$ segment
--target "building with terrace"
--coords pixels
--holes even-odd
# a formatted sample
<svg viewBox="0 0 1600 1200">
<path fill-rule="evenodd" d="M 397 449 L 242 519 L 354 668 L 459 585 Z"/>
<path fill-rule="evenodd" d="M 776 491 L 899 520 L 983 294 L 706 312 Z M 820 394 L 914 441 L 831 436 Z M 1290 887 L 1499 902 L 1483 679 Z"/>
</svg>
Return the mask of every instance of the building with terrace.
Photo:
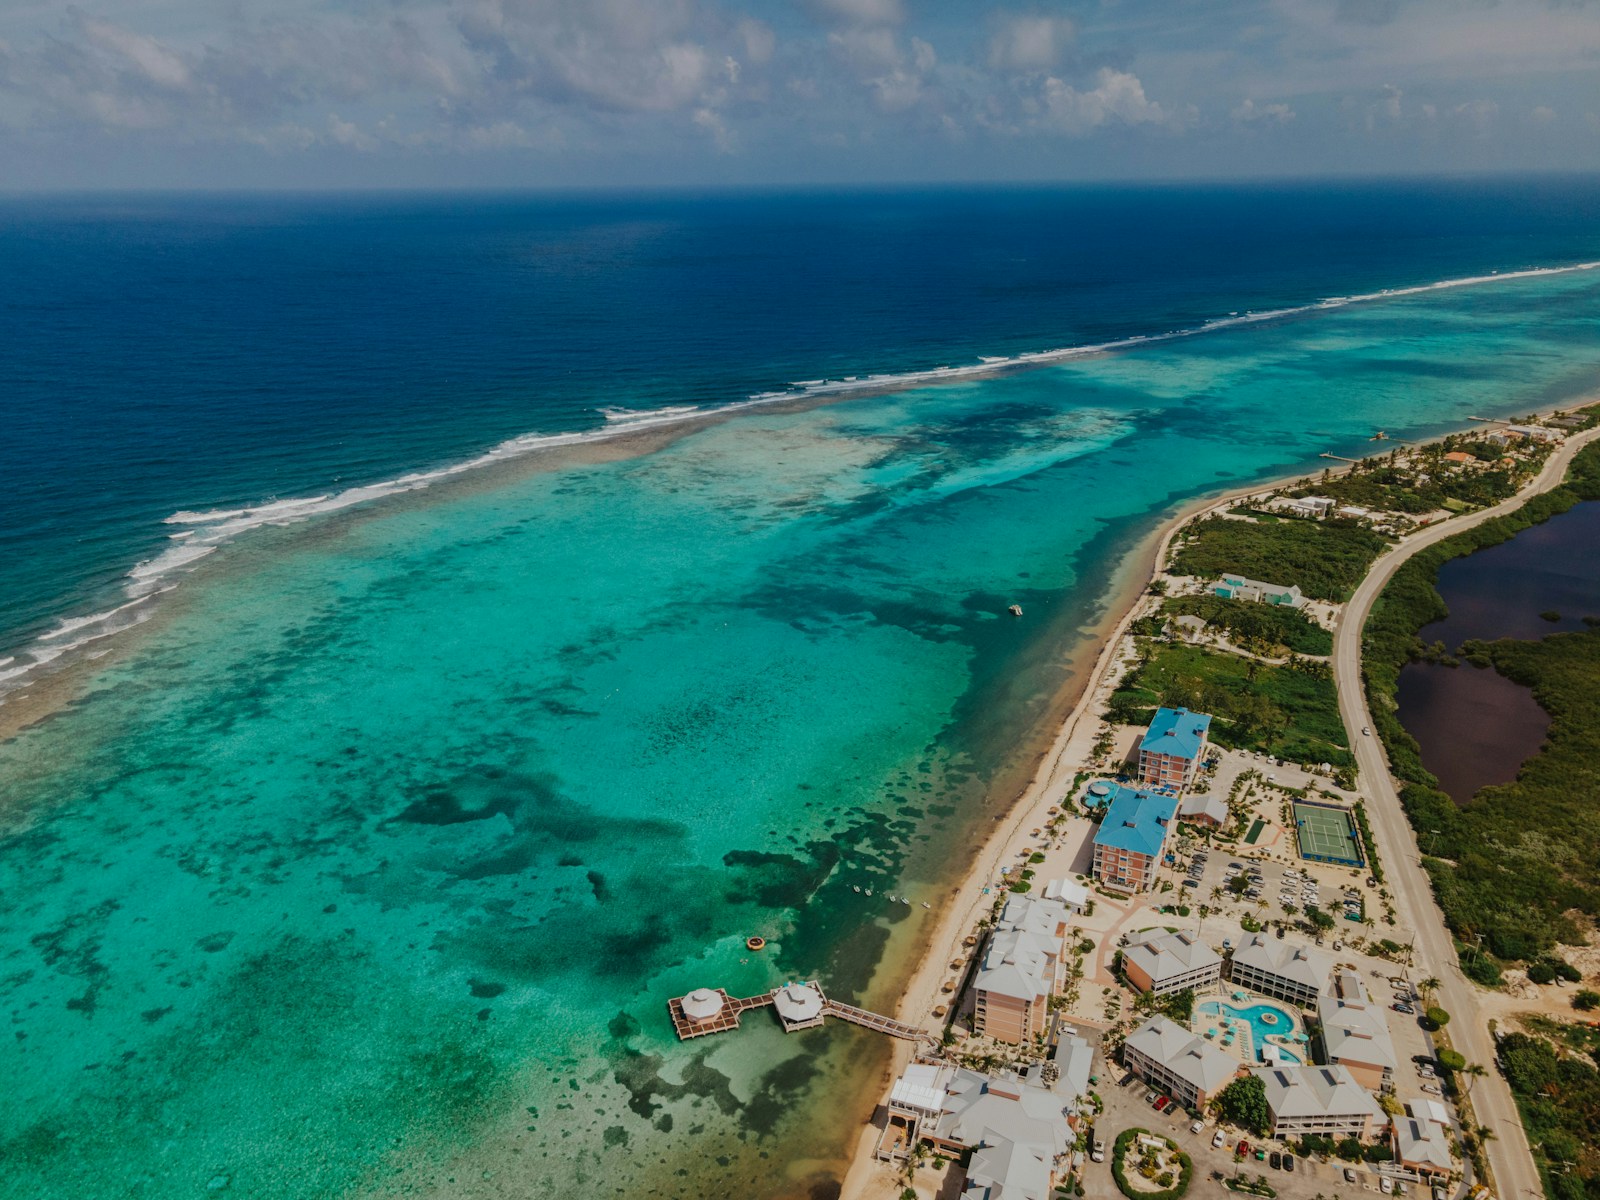
<svg viewBox="0 0 1600 1200">
<path fill-rule="evenodd" d="M 1228 977 L 1234 985 L 1302 1006 L 1312 1006 L 1327 986 L 1332 969 L 1331 959 L 1307 945 L 1274 939 L 1258 932 L 1248 935 L 1232 953 L 1228 966 Z"/>
<path fill-rule="evenodd" d="M 1165 1016 L 1155 1016 L 1130 1034 L 1124 1042 L 1123 1055 L 1128 1068 L 1149 1084 L 1162 1090 L 1191 1110 L 1199 1110 L 1245 1069 L 1239 1060 Z"/>
<path fill-rule="evenodd" d="M 1152 885 L 1161 860 L 1177 805 L 1176 797 L 1158 795 L 1149 791 L 1114 786 L 1112 796 L 1094 837 L 1092 874 L 1095 880 L 1110 887 L 1130 892 L 1144 891 Z"/>
<path fill-rule="evenodd" d="M 1352 1136 L 1365 1140 L 1383 1131 L 1387 1119 L 1373 1095 L 1358 1084 L 1345 1068 L 1338 1066 L 1297 1066 L 1280 1064 L 1253 1069 L 1253 1073 L 1264 1081 L 1267 1104 L 1272 1121 L 1272 1137 L 1286 1138 L 1315 1134 L 1339 1137 Z"/>
<path fill-rule="evenodd" d="M 1123 953 L 1123 968 L 1129 982 L 1140 991 L 1162 996 L 1186 989 L 1200 990 L 1220 981 L 1223 961 L 1219 955 L 1194 935 L 1186 931 L 1171 932 L 1158 928 L 1131 935 Z"/>
<path fill-rule="evenodd" d="M 1139 746 L 1139 777 L 1144 786 L 1168 788 L 1178 791 L 1186 789 L 1193 780 L 1206 745 L 1212 717 L 1181 708 L 1160 707 Z"/>
<path fill-rule="evenodd" d="M 1356 972 L 1347 969 L 1335 972 L 1326 988 L 1317 999 L 1317 1013 L 1327 1058 L 1330 1063 L 1344 1066 L 1359 1083 L 1374 1091 L 1393 1084 L 1398 1058 L 1383 1006 L 1374 1001 Z"/>
</svg>

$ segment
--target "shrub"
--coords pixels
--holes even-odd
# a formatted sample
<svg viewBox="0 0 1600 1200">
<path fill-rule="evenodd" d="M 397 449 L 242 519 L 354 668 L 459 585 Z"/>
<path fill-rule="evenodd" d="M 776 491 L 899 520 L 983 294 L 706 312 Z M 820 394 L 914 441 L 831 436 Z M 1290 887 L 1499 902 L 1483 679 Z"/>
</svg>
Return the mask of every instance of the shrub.
<svg viewBox="0 0 1600 1200">
<path fill-rule="evenodd" d="M 1554 982 L 1557 974 L 1554 965 L 1547 960 L 1534 963 L 1527 969 L 1527 976 L 1530 982 L 1537 984 L 1548 984 Z"/>
<path fill-rule="evenodd" d="M 1429 1029 L 1434 1031 L 1445 1028 L 1451 1019 L 1447 1011 L 1435 1006 L 1431 1006 L 1426 1010 L 1423 1024 Z"/>
<path fill-rule="evenodd" d="M 1574 1008 L 1583 1011 L 1590 1011 L 1600 1006 L 1600 992 L 1586 989 L 1577 992 L 1574 996 L 1572 1002 Z"/>
<path fill-rule="evenodd" d="M 1439 1066 L 1447 1072 L 1457 1072 L 1463 1070 L 1466 1065 L 1466 1059 L 1460 1052 L 1450 1048 L 1439 1049 L 1436 1056 Z"/>
</svg>

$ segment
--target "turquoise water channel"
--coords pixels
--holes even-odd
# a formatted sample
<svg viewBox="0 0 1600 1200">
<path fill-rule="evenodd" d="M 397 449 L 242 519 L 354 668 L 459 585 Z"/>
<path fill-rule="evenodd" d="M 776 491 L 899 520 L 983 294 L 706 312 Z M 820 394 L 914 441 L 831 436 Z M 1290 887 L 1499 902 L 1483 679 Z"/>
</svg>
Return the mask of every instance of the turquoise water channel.
<svg viewBox="0 0 1600 1200">
<path fill-rule="evenodd" d="M 1075 642 L 1099 615 L 1114 566 L 1177 503 L 1218 488 L 1320 467 L 1319 453 L 1361 454 L 1378 428 L 1400 441 L 1583 394 L 1600 376 L 1600 279 L 1566 275 L 1378 303 L 979 381 L 875 395 L 805 411 L 751 411 L 638 454 L 550 462 L 246 538 L 216 555 L 67 708 L 7 743 L 0 761 L 0 1005 L 10 1034 L 0 1044 L 0 1164 L 8 1193 L 27 1197 L 441 1197 L 826 1195 L 881 1082 L 882 1040 L 839 1023 L 789 1037 L 753 1014 L 740 1032 L 677 1044 L 665 1001 L 704 984 L 747 995 L 789 978 L 816 978 L 838 998 L 890 1006 L 919 935 L 1018 786 L 1055 715 Z"/>
</svg>

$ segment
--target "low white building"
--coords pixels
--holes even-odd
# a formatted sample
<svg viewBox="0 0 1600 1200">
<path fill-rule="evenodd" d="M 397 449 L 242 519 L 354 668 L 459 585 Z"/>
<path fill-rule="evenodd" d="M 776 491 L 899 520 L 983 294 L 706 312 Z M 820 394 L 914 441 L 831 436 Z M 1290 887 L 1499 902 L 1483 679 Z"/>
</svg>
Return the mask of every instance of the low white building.
<svg viewBox="0 0 1600 1200">
<path fill-rule="evenodd" d="M 1313 1005 L 1327 985 L 1332 968 L 1332 961 L 1320 952 L 1304 944 L 1272 938 L 1260 932 L 1248 935 L 1232 953 L 1229 965 L 1229 979 L 1234 984 L 1274 998 L 1305 1006 Z"/>
<path fill-rule="evenodd" d="M 1053 879 L 1047 882 L 1043 892 L 1043 899 L 1060 902 L 1070 913 L 1082 915 L 1087 909 L 1090 898 L 1090 889 L 1085 885 L 1071 880 L 1061 879 Z"/>
<path fill-rule="evenodd" d="M 1197 990 L 1221 981 L 1222 957 L 1194 935 L 1185 931 L 1169 932 L 1161 927 L 1132 934 L 1123 952 L 1123 966 L 1129 982 L 1141 991 L 1161 996 L 1188 988 Z"/>
<path fill-rule="evenodd" d="M 1455 1163 L 1449 1140 L 1442 1128 L 1434 1122 L 1417 1120 L 1414 1116 L 1397 1119 L 1394 1125 L 1394 1146 L 1395 1160 L 1400 1166 L 1424 1176 L 1435 1178 L 1447 1177 L 1454 1169 Z"/>
<path fill-rule="evenodd" d="M 1384 1112 L 1370 1092 L 1359 1085 L 1344 1067 L 1280 1065 L 1257 1068 L 1252 1072 L 1263 1080 L 1268 1108 L 1273 1121 L 1272 1136 L 1283 1138 L 1314 1134 L 1370 1138 L 1384 1126 Z"/>
<path fill-rule="evenodd" d="M 1137 1076 L 1170 1095 L 1192 1111 L 1201 1109 L 1244 1069 L 1239 1060 L 1165 1016 L 1155 1016 L 1129 1035 L 1123 1046 L 1124 1062 Z"/>
<path fill-rule="evenodd" d="M 1317 1014 L 1329 1063 L 1345 1066 L 1362 1085 L 1375 1090 L 1392 1083 L 1399 1060 L 1389 1028 L 1385 1008 L 1371 997 L 1357 973 L 1351 970 L 1336 971 L 1317 1001 Z"/>
</svg>

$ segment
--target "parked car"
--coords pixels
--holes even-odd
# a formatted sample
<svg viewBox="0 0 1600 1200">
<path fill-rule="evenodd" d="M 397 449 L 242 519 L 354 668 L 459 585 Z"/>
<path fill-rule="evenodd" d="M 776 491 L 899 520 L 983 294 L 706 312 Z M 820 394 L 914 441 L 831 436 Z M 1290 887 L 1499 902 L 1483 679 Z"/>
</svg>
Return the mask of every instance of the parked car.
<svg viewBox="0 0 1600 1200">
<path fill-rule="evenodd" d="M 1438 1085 L 1431 1083 L 1422 1085 L 1421 1090 L 1426 1093 L 1434 1095 L 1442 1095 L 1442 1091 Z"/>
<path fill-rule="evenodd" d="M 1393 1194 L 1394 1188 L 1394 1182 L 1389 1176 L 1383 1176 L 1380 1180 L 1380 1191 L 1386 1195 Z"/>
<path fill-rule="evenodd" d="M 1295 1169 L 1295 1156 L 1291 1153 L 1286 1152 L 1283 1156 L 1283 1169 L 1287 1172 L 1293 1172 Z"/>
<path fill-rule="evenodd" d="M 1250 1152 L 1250 1146 L 1247 1140 L 1241 1140 L 1237 1146 L 1237 1153 L 1241 1156 L 1247 1156 Z"/>
<path fill-rule="evenodd" d="M 1196 1119 L 1190 1126 L 1189 1130 L 1191 1134 L 1199 1134 L 1204 1129 L 1204 1121 Z"/>
<path fill-rule="evenodd" d="M 1171 1099 L 1166 1096 L 1161 1096 L 1155 1102 L 1154 1107 L 1157 1112 L 1163 1112 L 1171 1105 Z"/>
<path fill-rule="evenodd" d="M 1270 1154 L 1269 1163 L 1272 1169 L 1281 1169 L 1282 1161 L 1282 1156 L 1280 1152 L 1274 1151 Z"/>
<path fill-rule="evenodd" d="M 1220 1129 L 1215 1132 L 1211 1144 L 1213 1149 L 1221 1148 L 1225 1142 L 1225 1135 Z"/>
<path fill-rule="evenodd" d="M 1101 1139 L 1095 1139 L 1091 1152 L 1091 1160 L 1098 1163 L 1105 1161 L 1105 1142 Z"/>
<path fill-rule="evenodd" d="M 1414 1014 L 1415 1010 L 1410 1004 L 1396 1002 L 1393 1006 L 1394 1011 L 1405 1014 Z"/>
<path fill-rule="evenodd" d="M 1153 1090 L 1149 1090 L 1144 1097 L 1144 1102 L 1153 1105 L 1160 1094 Z"/>
<path fill-rule="evenodd" d="M 1353 1184 L 1357 1182 L 1357 1174 L 1353 1169 L 1346 1167 L 1343 1173 L 1345 1182 Z"/>
</svg>

